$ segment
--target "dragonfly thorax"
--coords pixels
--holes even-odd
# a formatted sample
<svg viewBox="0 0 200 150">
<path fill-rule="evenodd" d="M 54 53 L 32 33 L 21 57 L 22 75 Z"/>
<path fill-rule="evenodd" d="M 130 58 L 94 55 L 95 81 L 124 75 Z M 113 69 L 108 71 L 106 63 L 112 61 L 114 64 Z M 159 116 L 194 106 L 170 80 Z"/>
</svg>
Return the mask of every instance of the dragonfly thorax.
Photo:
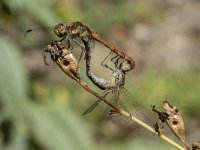
<svg viewBox="0 0 200 150">
<path fill-rule="evenodd" d="M 91 40 L 91 30 L 86 26 L 79 22 L 73 22 L 69 29 L 71 31 L 70 33 L 73 38 L 77 38 L 77 37 L 81 38 L 82 41 L 89 42 L 87 41 Z"/>
</svg>

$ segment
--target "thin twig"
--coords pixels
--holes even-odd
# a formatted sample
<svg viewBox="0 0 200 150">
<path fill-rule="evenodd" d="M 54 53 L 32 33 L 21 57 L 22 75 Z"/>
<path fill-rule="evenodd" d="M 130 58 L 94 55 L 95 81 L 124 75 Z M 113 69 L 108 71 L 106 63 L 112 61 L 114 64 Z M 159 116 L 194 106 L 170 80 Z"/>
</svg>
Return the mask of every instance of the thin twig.
<svg viewBox="0 0 200 150">
<path fill-rule="evenodd" d="M 118 106 L 114 105 L 108 100 L 103 97 L 94 91 L 85 83 L 79 80 L 76 80 L 84 89 L 96 97 L 101 100 L 105 103 L 110 106 L 117 111 L 117 112 L 133 121 L 134 122 L 141 126 L 155 135 L 156 135 L 162 139 L 176 148 L 180 150 L 184 150 L 186 149 L 182 147 L 164 135 L 162 134 L 158 134 L 158 132 L 156 132 L 153 128 L 148 125 L 131 114 L 124 110 Z"/>
<path fill-rule="evenodd" d="M 80 76 L 79 72 L 79 68 L 78 64 L 76 60 L 71 53 L 66 47 L 62 47 L 62 43 L 58 43 L 60 42 L 56 43 L 52 43 L 49 45 L 48 45 L 46 50 L 44 50 L 48 52 L 52 55 L 50 56 L 54 55 L 58 57 L 57 59 L 53 59 L 53 60 L 61 69 L 66 75 L 70 77 L 76 81 L 87 91 L 105 103 L 113 108 L 117 112 L 122 115 L 128 118 L 134 122 L 141 126 L 155 135 L 159 136 L 162 139 L 173 146 L 177 149 L 181 150 L 185 150 L 186 149 L 182 147 L 164 135 L 157 132 L 151 127 L 131 114 L 127 112 L 117 105 L 112 104 L 109 100 L 106 99 L 102 96 L 97 93 L 89 87 L 86 83 L 82 82 Z M 58 53 L 56 53 L 60 51 L 62 51 L 63 56 Z"/>
</svg>

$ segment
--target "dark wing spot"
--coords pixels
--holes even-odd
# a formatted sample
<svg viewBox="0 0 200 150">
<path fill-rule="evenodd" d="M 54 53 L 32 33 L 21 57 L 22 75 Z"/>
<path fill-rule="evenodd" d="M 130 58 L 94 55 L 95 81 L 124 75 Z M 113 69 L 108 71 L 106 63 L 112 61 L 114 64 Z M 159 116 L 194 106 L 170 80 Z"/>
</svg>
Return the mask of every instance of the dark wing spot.
<svg viewBox="0 0 200 150">
<path fill-rule="evenodd" d="M 26 32 L 26 33 L 31 32 L 32 32 L 32 29 L 28 29 Z"/>
</svg>

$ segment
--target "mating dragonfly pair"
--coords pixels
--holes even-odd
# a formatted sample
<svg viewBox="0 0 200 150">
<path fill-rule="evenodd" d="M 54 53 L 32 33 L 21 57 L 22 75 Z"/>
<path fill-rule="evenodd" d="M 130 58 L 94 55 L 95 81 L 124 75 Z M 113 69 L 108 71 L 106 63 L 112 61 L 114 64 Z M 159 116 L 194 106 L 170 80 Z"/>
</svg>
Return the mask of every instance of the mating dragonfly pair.
<svg viewBox="0 0 200 150">
<path fill-rule="evenodd" d="M 93 31 L 87 26 L 79 22 L 74 22 L 68 25 L 61 23 L 58 24 L 54 27 L 53 31 L 56 36 L 60 38 L 59 42 L 52 42 L 47 48 L 44 52 L 44 64 L 48 65 L 46 58 L 46 52 L 53 51 L 51 56 L 53 60 L 58 59 L 55 57 L 62 55 L 61 52 L 63 51 L 54 51 L 53 47 L 61 47 L 57 45 L 62 44 L 73 52 L 73 45 L 75 44 L 79 46 L 82 50 L 79 60 L 79 62 L 82 57 L 83 53 L 85 53 L 86 67 L 86 73 L 88 77 L 92 82 L 95 85 L 100 89 L 105 91 L 104 97 L 110 94 L 112 94 L 111 102 L 115 105 L 119 105 L 125 109 L 130 113 L 134 107 L 134 112 L 138 116 L 145 116 L 139 108 L 134 101 L 133 97 L 124 86 L 125 84 L 125 74 L 129 71 L 135 68 L 135 62 L 133 58 L 127 55 L 120 50 L 117 49 L 110 44 L 97 34 L 97 32 Z M 91 54 L 95 46 L 95 41 L 96 41 L 102 44 L 110 50 L 109 54 L 101 63 L 101 65 L 108 69 L 112 71 L 112 74 L 109 80 L 97 76 L 93 74 L 92 69 L 91 58 Z M 98 100 L 88 108 L 82 115 L 86 115 L 92 111 L 97 107 L 101 100 Z M 110 60 L 114 65 L 114 68 L 107 65 L 107 62 Z M 123 95 L 126 102 L 122 102 L 120 97 Z M 109 114 L 116 113 L 112 110 L 109 110 Z M 32 32 L 31 29 L 26 32 Z M 126 105 L 123 104 L 126 103 Z"/>
</svg>

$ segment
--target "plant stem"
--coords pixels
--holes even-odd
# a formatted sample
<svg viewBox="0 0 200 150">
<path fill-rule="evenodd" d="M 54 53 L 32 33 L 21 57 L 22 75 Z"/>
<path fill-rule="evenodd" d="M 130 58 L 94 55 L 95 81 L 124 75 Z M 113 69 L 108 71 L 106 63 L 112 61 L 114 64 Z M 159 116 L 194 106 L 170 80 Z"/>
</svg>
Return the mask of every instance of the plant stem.
<svg viewBox="0 0 200 150">
<path fill-rule="evenodd" d="M 153 128 L 148 125 L 131 114 L 124 110 L 118 106 L 117 105 L 113 105 L 110 101 L 106 99 L 94 91 L 85 83 L 79 80 L 74 79 L 84 88 L 84 89 L 102 101 L 113 108 L 114 109 L 119 113 L 124 116 L 130 119 L 134 122 L 141 126 L 155 135 L 156 135 L 166 142 L 173 146 L 177 149 L 181 150 L 185 150 L 186 149 L 182 147 L 175 142 L 170 139 L 164 135 L 162 134 L 158 134 L 158 132 L 156 132 Z"/>
<path fill-rule="evenodd" d="M 117 105 L 112 104 L 111 102 L 100 95 L 94 91 L 85 83 L 81 81 L 79 71 L 79 67 L 77 62 L 75 58 L 72 54 L 70 50 L 60 43 L 56 42 L 58 43 L 52 43 L 49 45 L 48 45 L 46 50 L 45 51 L 45 52 L 49 52 L 51 55 L 51 57 L 65 74 L 70 77 L 76 81 L 87 91 L 105 103 L 113 108 L 117 112 L 122 115 L 130 119 L 147 130 L 158 136 L 162 139 L 176 148 L 180 150 L 184 150 L 186 149 L 182 147 L 164 135 L 157 132 L 151 127 L 131 114 L 127 112 L 121 108 Z M 53 59 L 53 57 L 55 54 L 57 55 L 61 53 L 56 53 L 61 51 L 66 55 L 60 56 L 56 59 Z M 45 61 L 45 56 L 44 59 Z"/>
</svg>

